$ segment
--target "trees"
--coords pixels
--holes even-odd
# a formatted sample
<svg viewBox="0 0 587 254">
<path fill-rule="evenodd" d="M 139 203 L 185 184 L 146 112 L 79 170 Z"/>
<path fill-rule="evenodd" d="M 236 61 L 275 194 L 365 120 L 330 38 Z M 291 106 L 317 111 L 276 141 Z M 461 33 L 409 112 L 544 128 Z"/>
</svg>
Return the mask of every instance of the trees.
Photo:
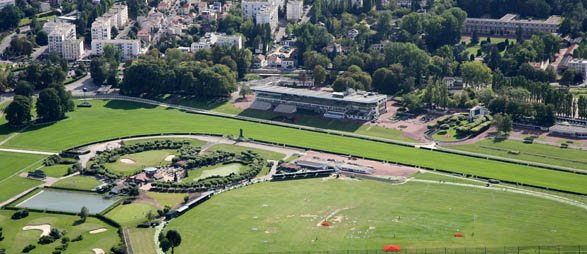
<svg viewBox="0 0 587 254">
<path fill-rule="evenodd" d="M 64 110 L 61 105 L 60 99 L 58 95 L 56 90 L 52 88 L 45 88 L 40 92 L 39 97 L 36 104 L 36 109 L 38 117 L 46 121 L 58 120 L 64 116 Z"/>
<path fill-rule="evenodd" d="M 89 214 L 89 211 L 87 207 L 83 206 L 81 209 L 80 213 L 79 215 L 82 222 L 85 222 Z"/>
<path fill-rule="evenodd" d="M 246 98 L 247 95 L 252 94 L 252 90 L 248 86 L 244 85 L 240 87 L 239 95 L 243 97 L 244 98 Z"/>
<path fill-rule="evenodd" d="M 313 78 L 315 83 L 322 84 L 324 81 L 325 83 L 327 72 L 326 74 L 326 69 L 322 66 L 320 65 L 318 65 L 314 67 L 312 74 Z"/>
<path fill-rule="evenodd" d="M 494 116 L 493 125 L 497 128 L 499 132 L 507 133 L 511 131 L 513 128 L 513 122 L 511 116 L 507 114 L 497 114 L 495 115 Z"/>
<path fill-rule="evenodd" d="M 24 14 L 20 9 L 20 8 L 15 5 L 11 4 L 6 6 L 0 10 L 0 30 L 5 30 L 17 27 L 20 21 L 24 16 Z"/>
<path fill-rule="evenodd" d="M 28 97 L 20 95 L 16 95 L 13 100 L 8 106 L 5 111 L 8 122 L 11 126 L 18 126 L 23 125 L 29 122 L 32 118 L 31 111 L 31 99 Z"/>
<path fill-rule="evenodd" d="M 482 86 L 485 86 L 491 82 L 492 76 L 491 69 L 484 64 L 480 62 L 466 62 L 461 67 L 461 73 L 463 78 L 463 82 L 473 87 L 478 88 Z"/>
<path fill-rule="evenodd" d="M 16 95 L 21 95 L 27 97 L 31 97 L 34 93 L 34 88 L 30 83 L 25 80 L 20 80 L 22 81 L 19 81 L 14 91 Z"/>
<path fill-rule="evenodd" d="M 170 247 L 172 250 L 172 254 L 174 253 L 174 248 L 179 246 L 181 244 L 182 238 L 181 240 L 181 235 L 175 230 L 169 230 L 163 238 L 164 239 L 160 239 L 160 247 L 165 251 L 167 251 Z"/>
<path fill-rule="evenodd" d="M 48 34 L 43 29 L 36 34 L 35 40 L 36 38 L 36 43 L 41 46 L 44 46 L 48 45 Z"/>
</svg>

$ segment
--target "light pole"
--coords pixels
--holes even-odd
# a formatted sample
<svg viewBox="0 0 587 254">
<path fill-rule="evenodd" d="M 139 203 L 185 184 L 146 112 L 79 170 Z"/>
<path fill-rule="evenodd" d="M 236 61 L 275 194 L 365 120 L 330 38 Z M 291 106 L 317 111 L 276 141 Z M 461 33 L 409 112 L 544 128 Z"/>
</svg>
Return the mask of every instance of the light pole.
<svg viewBox="0 0 587 254">
<path fill-rule="evenodd" d="M 83 96 L 85 100 L 86 95 L 84 94 L 87 92 L 87 88 L 83 88 L 82 90 L 83 92 Z"/>
</svg>

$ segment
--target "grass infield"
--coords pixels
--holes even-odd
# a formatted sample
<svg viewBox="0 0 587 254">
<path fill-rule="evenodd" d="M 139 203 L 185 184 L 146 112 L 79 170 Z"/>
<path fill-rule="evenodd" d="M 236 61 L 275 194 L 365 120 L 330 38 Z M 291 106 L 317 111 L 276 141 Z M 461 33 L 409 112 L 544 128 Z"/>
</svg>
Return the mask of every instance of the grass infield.
<svg viewBox="0 0 587 254">
<path fill-rule="evenodd" d="M 564 245 L 581 243 L 587 233 L 587 214 L 584 209 L 545 199 L 495 190 L 489 190 L 482 186 L 477 188 L 414 182 L 398 185 L 378 181 L 330 178 L 276 182 L 264 182 L 218 195 L 171 221 L 166 230 L 175 229 L 186 239 L 193 239 L 187 244 L 181 244 L 176 253 L 257 253 L 293 251 L 378 249 L 387 244 L 399 244 L 404 248 L 509 246 Z M 331 227 L 319 226 L 322 221 L 332 222 Z M 464 238 L 456 238 L 452 235 L 458 232 L 466 234 Z"/>
<path fill-rule="evenodd" d="M 0 202 L 4 201 L 32 187 L 42 184 L 41 181 L 25 178 L 18 175 L 23 172 L 28 172 L 29 169 L 34 169 L 34 166 L 47 156 L 41 155 L 7 152 L 0 152 Z"/>
<path fill-rule="evenodd" d="M 102 184 L 102 182 L 101 182 L 95 178 L 90 176 L 74 176 L 60 180 L 52 185 L 54 187 L 68 188 L 84 190 L 92 190 L 96 188 L 98 186 Z"/>
<path fill-rule="evenodd" d="M 118 101 L 95 101 L 92 108 L 80 108 L 69 114 L 69 119 L 46 126 L 31 127 L 7 142 L 2 147 L 51 151 L 56 151 L 89 142 L 128 135 L 167 132 L 199 132 L 237 135 L 242 128 L 246 137 L 274 142 L 307 147 L 335 152 L 423 166 L 482 176 L 571 191 L 587 193 L 587 176 L 580 175 L 506 163 L 455 155 L 352 138 L 242 121 L 238 120 L 194 114 L 189 114 L 176 110 L 142 104 Z"/>
</svg>

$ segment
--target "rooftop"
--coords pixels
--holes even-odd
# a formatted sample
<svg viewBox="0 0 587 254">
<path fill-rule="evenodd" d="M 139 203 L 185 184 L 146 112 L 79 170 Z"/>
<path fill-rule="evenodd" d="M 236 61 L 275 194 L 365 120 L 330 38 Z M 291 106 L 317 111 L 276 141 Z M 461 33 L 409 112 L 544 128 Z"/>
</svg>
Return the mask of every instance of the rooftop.
<svg viewBox="0 0 587 254">
<path fill-rule="evenodd" d="M 375 93 L 365 92 L 364 91 L 352 93 L 343 97 L 334 97 L 332 93 L 328 92 L 305 89 L 293 88 L 271 85 L 272 84 L 262 84 L 262 85 L 250 87 L 254 92 L 265 92 L 272 93 L 285 94 L 295 96 L 299 96 L 322 99 L 351 102 L 362 103 L 376 103 L 381 100 L 385 100 L 388 96 Z"/>
</svg>

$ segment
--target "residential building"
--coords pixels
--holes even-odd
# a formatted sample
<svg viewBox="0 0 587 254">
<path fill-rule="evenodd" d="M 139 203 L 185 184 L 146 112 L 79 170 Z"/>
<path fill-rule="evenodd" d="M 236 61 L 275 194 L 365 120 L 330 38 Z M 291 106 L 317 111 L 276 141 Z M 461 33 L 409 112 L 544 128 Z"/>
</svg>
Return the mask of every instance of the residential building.
<svg viewBox="0 0 587 254">
<path fill-rule="evenodd" d="M 200 40 L 199 42 L 195 42 L 191 44 L 191 52 L 195 52 L 201 49 L 207 48 L 211 48 L 215 44 L 223 45 L 226 46 L 231 47 L 235 45 L 240 49 L 242 48 L 242 38 L 237 35 L 232 36 L 221 33 L 217 33 L 207 32 Z"/>
<path fill-rule="evenodd" d="M 15 4 L 15 0 L 0 0 L 0 10 L 1 10 L 5 7 L 12 4 L 13 5 Z"/>
<path fill-rule="evenodd" d="M 379 51 L 383 51 L 385 47 L 389 42 L 389 40 L 385 40 L 375 44 L 372 44 L 371 47 L 375 50 Z"/>
<path fill-rule="evenodd" d="M 278 25 L 278 8 L 275 6 L 264 6 L 258 11 L 255 17 L 256 24 L 269 24 L 271 28 L 272 32 L 276 30 Z"/>
<path fill-rule="evenodd" d="M 102 17 L 98 17 L 92 24 L 91 29 L 91 39 L 94 40 L 110 40 L 111 38 L 111 27 L 112 27 L 110 19 Z"/>
<path fill-rule="evenodd" d="M 286 58 L 281 61 L 281 67 L 284 68 L 295 68 L 297 60 L 295 59 L 290 58 Z"/>
<path fill-rule="evenodd" d="M 169 6 L 169 4 L 167 2 L 163 1 L 159 3 L 158 6 L 158 10 L 163 12 L 167 10 L 168 10 Z"/>
<path fill-rule="evenodd" d="M 412 6 L 415 1 L 413 0 L 397 0 L 397 7 L 401 8 L 405 8 L 412 9 Z M 428 5 L 426 0 L 422 0 L 418 2 L 419 8 L 417 9 L 426 8 Z"/>
<path fill-rule="evenodd" d="M 243 18 L 251 18 L 258 24 L 262 24 L 269 23 L 273 30 L 277 28 L 278 22 L 278 7 L 281 3 L 281 1 L 275 0 L 243 0 L 241 3 L 241 7 L 243 11 Z"/>
<path fill-rule="evenodd" d="M 258 54 L 255 58 L 253 65 L 256 68 L 261 68 L 267 66 L 267 60 L 266 60 L 264 55 L 260 54 Z"/>
<path fill-rule="evenodd" d="M 128 21 L 128 7 L 125 5 L 120 4 L 116 4 L 112 6 L 108 12 L 108 14 L 112 16 L 111 25 L 117 28 L 118 29 L 122 28 Z"/>
<path fill-rule="evenodd" d="M 48 34 L 50 34 L 56 27 L 61 25 L 62 23 L 63 22 L 59 22 L 52 20 L 48 20 L 50 21 L 45 22 L 42 29 Z"/>
<path fill-rule="evenodd" d="M 82 39 L 76 39 L 74 40 L 67 40 L 63 42 L 63 57 L 68 60 L 72 60 L 74 61 L 80 59 L 84 51 L 84 44 Z"/>
<path fill-rule="evenodd" d="M 562 20 L 559 16 L 551 16 L 546 20 L 519 19 L 519 16 L 515 14 L 505 14 L 502 18 L 498 19 L 474 18 L 467 18 L 464 25 L 463 32 L 465 34 L 472 34 L 474 30 L 480 35 L 493 35 L 514 38 L 519 29 L 524 37 L 529 37 L 533 34 L 539 32 L 556 33 Z"/>
<path fill-rule="evenodd" d="M 63 56 L 63 45 L 65 41 L 72 40 L 76 40 L 76 29 L 75 25 L 67 23 L 56 23 L 51 32 L 48 36 L 48 48 L 49 52 L 57 52 L 61 56 Z"/>
<path fill-rule="evenodd" d="M 348 90 L 347 92 L 329 92 L 285 87 L 268 84 L 261 84 L 250 88 L 256 93 L 256 99 L 251 107 L 256 108 L 265 108 L 267 111 L 273 108 L 276 110 L 286 107 L 292 112 L 296 112 L 298 108 L 317 113 L 329 118 L 342 119 L 351 119 L 367 121 L 375 119 L 380 115 L 387 112 L 386 103 L 388 96 L 370 92 Z"/>
<path fill-rule="evenodd" d="M 303 1 L 301 0 L 291 0 L 287 2 L 286 15 L 287 22 L 288 21 L 296 21 L 301 19 L 303 15 L 304 10 L 303 5 Z"/>
<path fill-rule="evenodd" d="M 117 47 L 121 50 L 121 54 L 123 59 L 128 59 L 137 58 L 140 54 L 140 44 L 139 40 L 92 40 L 91 45 L 91 54 L 99 56 L 103 54 L 105 45 L 112 45 Z"/>
<path fill-rule="evenodd" d="M 151 35 L 147 29 L 142 29 L 138 31 L 137 36 L 138 39 L 144 42 L 150 42 L 151 40 Z"/>
<path fill-rule="evenodd" d="M 575 58 L 568 61 L 567 69 L 575 70 L 583 75 L 583 79 L 587 79 L 587 59 L 579 59 Z"/>
</svg>

